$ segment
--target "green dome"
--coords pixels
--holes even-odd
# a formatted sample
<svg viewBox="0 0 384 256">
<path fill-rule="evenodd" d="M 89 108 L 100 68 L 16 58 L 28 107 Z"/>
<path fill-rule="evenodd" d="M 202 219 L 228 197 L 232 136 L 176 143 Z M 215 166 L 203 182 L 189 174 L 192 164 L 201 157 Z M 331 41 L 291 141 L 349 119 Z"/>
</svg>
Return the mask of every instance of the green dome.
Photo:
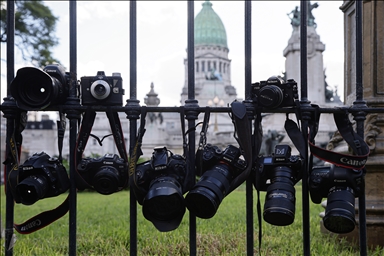
<svg viewBox="0 0 384 256">
<path fill-rule="evenodd" d="M 194 32 L 194 40 L 195 46 L 202 45 L 209 45 L 220 46 L 228 48 L 227 43 L 227 38 L 225 28 L 219 16 L 215 12 L 212 8 L 212 3 L 207 1 L 202 4 L 203 7 L 199 14 L 195 17 Z"/>
</svg>

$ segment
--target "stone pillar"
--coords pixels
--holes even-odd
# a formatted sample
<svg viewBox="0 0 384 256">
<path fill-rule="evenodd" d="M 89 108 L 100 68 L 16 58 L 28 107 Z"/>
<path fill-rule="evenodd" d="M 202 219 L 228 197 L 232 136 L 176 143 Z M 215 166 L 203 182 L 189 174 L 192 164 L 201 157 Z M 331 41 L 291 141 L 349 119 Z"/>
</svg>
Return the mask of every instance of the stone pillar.
<svg viewBox="0 0 384 256">
<path fill-rule="evenodd" d="M 376 113 L 367 115 L 364 134 L 365 140 L 370 147 L 371 153 L 366 165 L 366 198 L 367 242 L 369 246 L 375 246 L 379 245 L 384 246 L 384 241 L 383 237 L 384 231 L 384 113 Z M 369 1 L 365 0 L 363 3 L 363 75 L 364 99 L 367 103 L 368 107 L 384 107 L 384 1 Z M 356 80 L 355 29 L 355 1 L 345 1 L 340 8 L 344 13 L 345 57 L 345 87 L 344 100 L 347 105 L 351 106 L 355 100 L 356 96 Z M 354 231 L 345 235 L 349 240 L 359 241 L 358 225 Z M 337 151 L 344 151 L 340 148 L 348 149 L 340 144 Z M 358 223 L 358 211 L 357 211 L 356 219 Z"/>
<path fill-rule="evenodd" d="M 308 99 L 313 103 L 321 105 L 325 105 L 325 82 L 323 64 L 323 56 L 322 54 L 325 49 L 325 45 L 320 40 L 320 36 L 318 35 L 314 26 L 307 26 L 307 50 L 308 88 Z M 284 49 L 283 54 L 286 58 L 285 67 L 287 79 L 294 79 L 298 83 L 299 87 L 301 86 L 300 65 L 300 27 L 293 27 L 293 31 L 290 39 L 289 39 L 287 47 Z"/>
</svg>

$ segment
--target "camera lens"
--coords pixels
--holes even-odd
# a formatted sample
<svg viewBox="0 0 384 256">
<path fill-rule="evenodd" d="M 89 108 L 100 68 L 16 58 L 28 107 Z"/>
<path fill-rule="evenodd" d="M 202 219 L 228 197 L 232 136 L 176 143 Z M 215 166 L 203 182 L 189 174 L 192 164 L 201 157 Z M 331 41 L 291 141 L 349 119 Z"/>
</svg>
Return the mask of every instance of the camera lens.
<svg viewBox="0 0 384 256">
<path fill-rule="evenodd" d="M 186 202 L 187 208 L 197 216 L 203 218 L 207 219 L 213 217 L 217 211 L 219 206 L 226 194 L 229 190 L 232 175 L 229 168 L 231 168 L 226 164 L 222 162 L 214 166 L 212 170 L 206 171 L 201 177 L 199 181 L 194 187 L 186 196 Z"/>
<path fill-rule="evenodd" d="M 265 203 L 263 216 L 265 221 L 273 225 L 282 226 L 288 225 L 292 224 L 294 220 L 295 210 L 295 190 L 293 182 L 291 180 L 291 176 L 292 170 L 285 166 L 279 166 L 274 169 L 273 179 L 270 180 L 272 184 L 268 186 L 267 191 Z"/>
<path fill-rule="evenodd" d="M 260 105 L 261 105 L 268 108 L 276 108 L 282 103 L 283 99 L 283 95 L 282 91 L 278 86 L 273 85 L 269 85 L 262 87 L 259 91 L 258 101 Z"/>
<path fill-rule="evenodd" d="M 110 93 L 111 89 L 110 85 L 105 81 L 103 80 L 98 80 L 94 82 L 93 82 L 90 89 L 91 94 L 95 99 L 102 100 L 108 97 Z"/>
<path fill-rule="evenodd" d="M 179 225 L 182 219 L 185 212 L 185 206 L 180 185 L 176 180 L 170 177 L 162 177 L 154 180 L 151 184 L 148 192 L 143 202 L 143 208 L 142 208 L 144 217 L 149 220 L 161 231 L 170 231 L 176 229 Z"/>
<path fill-rule="evenodd" d="M 117 191 L 118 190 L 119 180 L 119 173 L 117 169 L 111 166 L 104 166 L 100 168 L 100 169 L 95 175 L 92 182 L 93 186 L 94 186 L 95 190 L 101 194 L 108 195 L 113 193 Z"/>
<path fill-rule="evenodd" d="M 25 205 L 31 205 L 38 201 L 40 199 L 44 198 L 45 195 L 48 189 L 47 182 L 46 178 L 44 176 L 40 175 L 34 175 L 26 178 L 19 183 L 16 187 L 21 199 L 21 203 Z"/>
<path fill-rule="evenodd" d="M 355 219 L 355 198 L 352 189 L 348 187 L 333 187 L 330 191 L 327 200 L 327 204 L 324 218 L 323 219 L 324 226 L 330 231 L 336 233 L 348 233 L 354 230 L 356 224 Z"/>
<path fill-rule="evenodd" d="M 47 107 L 53 102 L 60 98 L 60 93 L 62 85 L 63 86 L 59 80 L 36 68 L 29 67 L 25 67 L 18 70 L 17 74 L 15 78 L 11 83 L 10 90 L 11 90 L 11 94 L 15 99 L 18 106 L 23 109 L 28 110 L 39 110 L 43 109 Z"/>
</svg>

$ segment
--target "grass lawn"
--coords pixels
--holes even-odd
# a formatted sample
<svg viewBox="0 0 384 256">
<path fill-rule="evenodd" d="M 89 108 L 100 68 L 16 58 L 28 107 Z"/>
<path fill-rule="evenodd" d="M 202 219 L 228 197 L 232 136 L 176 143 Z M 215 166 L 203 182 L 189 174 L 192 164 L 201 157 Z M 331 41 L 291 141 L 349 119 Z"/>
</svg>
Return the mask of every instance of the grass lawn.
<svg viewBox="0 0 384 256">
<path fill-rule="evenodd" d="M 84 192 L 78 193 L 77 220 L 77 255 L 129 255 L 129 190 L 106 196 L 96 193 Z M 224 199 L 217 213 L 213 218 L 206 220 L 197 218 L 197 249 L 198 255 L 246 255 L 245 192 L 245 187 L 241 186 L 238 190 L 234 191 Z M 189 215 L 187 211 L 181 224 L 175 231 L 161 233 L 148 221 L 142 215 L 141 208 L 138 204 L 138 255 L 189 255 Z M 28 235 L 16 234 L 17 240 L 14 249 L 14 255 L 68 255 L 68 214 L 44 229 Z M 302 234 L 301 188 L 296 186 L 296 214 L 294 224 L 284 227 L 279 227 L 271 225 L 263 221 L 263 232 L 262 255 L 303 255 Z M 359 249 L 345 241 L 319 233 L 319 213 L 323 210 L 321 206 L 311 203 L 311 255 L 359 255 Z M 20 223 L 42 211 L 54 208 L 64 201 L 67 193 L 54 198 L 43 199 L 31 206 L 15 205 L 15 222 Z M 258 252 L 258 227 L 256 207 L 256 192 L 254 192 L 254 236 L 255 256 Z M 1 186 L 1 218 L 5 223 L 5 201 L 4 188 Z M 376 248 L 369 251 L 368 255 L 384 256 L 384 249 Z M 0 256 L 4 254 L 4 239 L 2 239 Z M 261 198 L 263 206 L 265 194 L 263 192 Z"/>
</svg>

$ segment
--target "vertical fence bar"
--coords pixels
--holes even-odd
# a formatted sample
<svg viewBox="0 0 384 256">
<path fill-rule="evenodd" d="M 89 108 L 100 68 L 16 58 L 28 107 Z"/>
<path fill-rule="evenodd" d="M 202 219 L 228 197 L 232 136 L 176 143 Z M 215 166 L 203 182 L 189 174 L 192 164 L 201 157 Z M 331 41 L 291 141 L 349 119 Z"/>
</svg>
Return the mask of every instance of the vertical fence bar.
<svg viewBox="0 0 384 256">
<path fill-rule="evenodd" d="M 7 0 L 7 15 L 6 19 L 7 25 L 7 43 L 6 41 L 7 49 L 7 96 L 4 100 L 4 104 L 11 106 L 16 106 L 15 101 L 11 99 L 10 92 L 10 84 L 14 77 L 14 65 L 15 67 L 14 48 L 15 24 L 15 10 L 14 1 L 10 0 Z M 14 209 L 14 201 L 13 196 L 9 187 L 6 191 L 6 212 L 5 235 L 5 255 L 9 256 L 13 255 L 13 250 L 11 246 L 12 241 L 13 237 Z M 6 139 L 7 143 L 6 152 L 6 156 L 8 157 L 10 150 L 10 146 L 8 144 L 13 133 L 15 128 L 14 125 L 15 116 L 13 112 L 8 110 L 3 117 L 7 118 L 6 129 Z M 6 187 L 7 178 L 9 174 L 12 170 L 12 166 L 8 163 L 6 166 L 6 171 L 4 179 Z"/>
<path fill-rule="evenodd" d="M 69 255 L 76 255 L 77 247 L 76 239 L 77 233 L 77 204 L 76 173 L 75 153 L 76 151 L 77 122 L 80 117 L 80 113 L 73 109 L 67 110 L 67 117 L 70 121 L 70 138 L 69 153 L 70 175 L 69 207 Z M 79 100 L 77 97 L 77 4 L 75 0 L 71 0 L 69 3 L 70 29 L 69 27 L 70 45 L 70 84 L 69 95 L 66 104 L 71 105 L 80 105 Z"/>
<path fill-rule="evenodd" d="M 244 10 L 245 14 L 244 22 L 245 31 L 245 57 L 244 55 L 245 63 L 245 99 L 248 100 L 250 99 L 250 93 L 252 74 L 251 55 L 252 57 L 251 46 L 252 42 L 251 35 L 251 26 L 252 16 L 251 1 L 246 0 L 244 4 L 246 5 Z M 246 181 L 246 229 L 247 237 L 246 241 L 247 249 L 247 255 L 253 255 L 254 249 L 254 238 L 253 231 L 254 233 L 253 212 L 253 182 L 250 176 Z M 250 120 L 250 125 L 252 124 L 252 120 Z"/>
<path fill-rule="evenodd" d="M 137 33 L 136 29 L 137 25 L 136 8 L 136 1 L 130 1 L 130 19 L 129 17 L 130 41 L 129 43 L 130 47 L 130 97 L 127 101 L 126 107 L 132 107 L 132 109 L 126 112 L 129 120 L 130 132 L 130 156 L 132 156 L 134 146 L 136 141 L 137 123 L 137 119 L 139 119 L 140 111 L 134 110 L 140 107 L 139 102 L 137 99 Z M 137 204 L 136 197 L 131 188 L 130 193 L 130 255 L 134 256 L 137 255 Z"/>
<path fill-rule="evenodd" d="M 353 107 L 361 109 L 362 110 L 354 113 L 354 118 L 356 122 L 356 129 L 358 134 L 364 139 L 364 122 L 366 118 L 366 114 L 363 109 L 367 107 L 366 105 L 366 101 L 363 100 L 363 58 L 363 50 L 362 39 L 363 35 L 362 22 L 362 0 L 355 0 L 355 10 L 356 14 L 355 18 L 356 28 L 356 36 L 355 40 L 356 44 L 356 99 L 353 104 Z M 362 192 L 358 200 L 359 231 L 360 255 L 367 255 L 366 220 L 366 211 L 365 188 L 365 179 L 363 179 L 363 187 Z"/>
<path fill-rule="evenodd" d="M 311 117 L 311 113 L 307 111 L 310 107 L 310 103 L 308 99 L 307 88 L 307 14 L 309 1 L 301 0 L 300 7 L 301 12 L 300 23 L 300 61 L 301 83 L 301 98 L 300 103 L 302 119 L 302 133 L 306 144 L 304 148 L 305 150 L 304 157 L 308 157 L 308 144 L 307 140 L 308 134 L 308 122 Z M 302 180 L 302 205 L 303 237 L 303 255 L 310 255 L 310 226 L 309 209 L 308 176 L 308 158 L 304 162 Z"/>
<path fill-rule="evenodd" d="M 187 61 L 188 77 L 188 98 L 185 103 L 186 110 L 188 109 L 188 107 L 198 106 L 198 102 L 195 99 L 195 65 L 194 42 L 194 1 L 189 0 L 187 4 L 187 43 L 187 55 L 188 63 Z M 190 255 L 197 255 L 196 240 L 196 217 L 193 213 L 189 212 L 189 237 Z M 188 135 L 189 147 L 189 155 L 185 156 L 189 158 L 189 170 L 195 170 L 195 133 L 191 131 Z M 193 111 L 186 111 L 186 116 L 187 121 L 188 119 L 188 129 L 191 129 L 195 127 L 195 120 L 197 119 L 198 113 Z M 195 171 L 190 171 L 191 178 L 189 179 L 194 180 L 195 178 Z"/>
</svg>

